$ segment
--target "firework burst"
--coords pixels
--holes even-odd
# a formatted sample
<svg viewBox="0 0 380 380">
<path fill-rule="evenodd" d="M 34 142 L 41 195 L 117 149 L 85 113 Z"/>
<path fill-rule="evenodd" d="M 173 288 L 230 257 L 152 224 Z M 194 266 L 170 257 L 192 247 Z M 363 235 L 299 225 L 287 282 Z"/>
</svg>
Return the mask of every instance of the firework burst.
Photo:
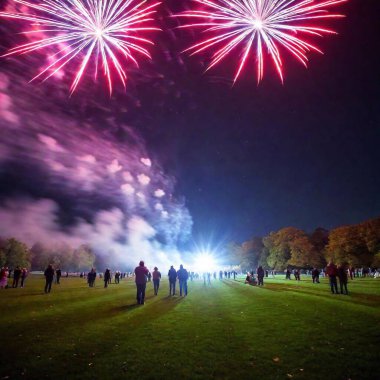
<svg viewBox="0 0 380 380">
<path fill-rule="evenodd" d="M 184 28 L 201 27 L 210 36 L 186 49 L 193 55 L 209 49 L 215 49 L 207 70 L 219 63 L 236 48 L 240 49 L 241 57 L 234 78 L 234 82 L 237 80 L 245 65 L 250 54 L 255 54 L 257 62 L 257 75 L 258 83 L 262 80 L 264 73 L 264 54 L 266 50 L 271 58 L 283 83 L 283 62 L 280 50 L 286 50 L 298 59 L 303 65 L 307 66 L 307 55 L 310 51 L 323 52 L 317 47 L 304 39 L 308 36 L 322 36 L 326 34 L 336 34 L 335 31 L 311 24 L 324 19 L 344 17 L 343 15 L 330 13 L 327 8 L 346 2 L 348 0 L 332 0 L 316 2 L 312 0 L 192 0 L 202 5 L 202 9 L 185 11 L 177 16 L 197 21 L 180 26 Z"/>
<path fill-rule="evenodd" d="M 55 51 L 50 63 L 37 75 L 32 80 L 39 78 L 46 80 L 71 62 L 77 61 L 77 67 L 71 87 L 70 92 L 74 92 L 91 62 L 94 69 L 95 79 L 98 73 L 98 68 L 100 64 L 107 80 L 110 93 L 112 93 L 112 79 L 114 71 L 125 87 L 127 76 L 124 66 L 129 60 L 138 66 L 136 55 L 141 55 L 151 59 L 147 46 L 154 44 L 151 40 L 141 37 L 140 34 L 145 32 L 159 29 L 153 26 L 149 26 L 156 8 L 161 2 L 155 2 L 147 5 L 145 0 L 141 1 L 129 0 L 44 0 L 36 4 L 22 0 L 12 0 L 28 10 L 20 13 L 0 12 L 0 17 L 26 21 L 32 29 L 22 33 L 33 36 L 34 41 L 14 47 L 2 56 L 30 53 L 34 51 L 54 48 Z"/>
</svg>

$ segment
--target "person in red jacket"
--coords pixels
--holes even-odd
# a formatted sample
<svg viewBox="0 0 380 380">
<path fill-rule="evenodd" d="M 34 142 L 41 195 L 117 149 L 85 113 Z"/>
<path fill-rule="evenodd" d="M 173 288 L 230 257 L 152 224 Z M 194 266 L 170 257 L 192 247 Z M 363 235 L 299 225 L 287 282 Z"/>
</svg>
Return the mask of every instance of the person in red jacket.
<svg viewBox="0 0 380 380">
<path fill-rule="evenodd" d="M 144 261 L 140 261 L 139 266 L 135 268 L 134 272 L 135 274 L 135 280 L 137 291 L 137 304 L 144 305 L 145 297 L 145 293 L 147 278 L 149 271 L 144 265 Z"/>
<path fill-rule="evenodd" d="M 332 262 L 330 261 L 327 266 L 325 272 L 329 277 L 329 280 L 331 291 L 334 295 L 334 291 L 335 289 L 335 294 L 338 294 L 337 281 L 337 279 L 336 278 L 338 273 L 336 265 Z"/>
</svg>

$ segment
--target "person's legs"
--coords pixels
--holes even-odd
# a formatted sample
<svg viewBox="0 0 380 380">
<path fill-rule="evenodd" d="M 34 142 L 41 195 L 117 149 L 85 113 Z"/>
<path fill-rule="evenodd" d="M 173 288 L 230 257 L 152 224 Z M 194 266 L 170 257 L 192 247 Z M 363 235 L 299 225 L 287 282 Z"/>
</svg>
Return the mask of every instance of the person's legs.
<svg viewBox="0 0 380 380">
<path fill-rule="evenodd" d="M 48 283 L 48 291 L 50 294 L 52 283 L 53 279 L 52 281 L 51 279 Z"/>
<path fill-rule="evenodd" d="M 146 283 L 142 284 L 139 285 L 140 295 L 140 304 L 144 304 L 145 300 L 145 293 L 146 287 Z"/>
<path fill-rule="evenodd" d="M 332 275 L 331 277 L 330 275 L 329 280 L 330 284 L 331 292 L 334 293 L 334 283 Z"/>
<path fill-rule="evenodd" d="M 183 285 L 183 281 L 179 281 L 180 291 L 180 296 L 182 296 Z"/>
<path fill-rule="evenodd" d="M 46 279 L 44 291 L 46 292 L 44 293 L 47 293 L 48 285 L 48 280 Z"/>
<path fill-rule="evenodd" d="M 140 302 L 141 297 L 140 288 L 139 284 L 136 284 L 136 296 L 137 304 L 140 304 L 141 300 Z"/>
<path fill-rule="evenodd" d="M 348 295 L 347 281 L 346 280 L 343 284 L 346 296 L 347 295 Z"/>
<path fill-rule="evenodd" d="M 184 293 L 186 297 L 188 293 L 187 282 L 186 280 L 184 283 Z"/>
</svg>

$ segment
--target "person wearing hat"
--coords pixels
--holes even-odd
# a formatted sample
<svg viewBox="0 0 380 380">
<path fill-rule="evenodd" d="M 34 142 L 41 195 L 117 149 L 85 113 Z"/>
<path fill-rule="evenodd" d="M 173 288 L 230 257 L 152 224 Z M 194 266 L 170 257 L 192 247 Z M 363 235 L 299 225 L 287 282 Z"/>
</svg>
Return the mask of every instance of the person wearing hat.
<svg viewBox="0 0 380 380">
<path fill-rule="evenodd" d="M 157 267 L 154 267 L 153 275 L 154 293 L 156 295 L 158 295 L 158 291 L 161 277 L 161 273 L 159 272 Z"/>
<path fill-rule="evenodd" d="M 145 266 L 144 261 L 140 261 L 139 266 L 135 268 L 135 280 L 137 291 L 137 303 L 141 305 L 144 305 L 145 295 L 145 293 L 147 278 L 149 271 Z"/>
</svg>

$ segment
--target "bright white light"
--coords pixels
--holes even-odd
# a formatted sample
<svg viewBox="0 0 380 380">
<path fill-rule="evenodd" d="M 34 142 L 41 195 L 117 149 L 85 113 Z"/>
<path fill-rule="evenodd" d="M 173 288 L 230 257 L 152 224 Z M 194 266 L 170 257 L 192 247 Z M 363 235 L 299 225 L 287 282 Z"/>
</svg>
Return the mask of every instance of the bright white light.
<svg viewBox="0 0 380 380">
<path fill-rule="evenodd" d="M 95 34 L 98 39 L 104 38 L 103 37 L 104 33 L 104 29 L 100 27 L 99 27 L 95 29 Z"/>
<path fill-rule="evenodd" d="M 253 25 L 255 29 L 259 30 L 263 28 L 263 22 L 259 19 L 257 19 L 253 21 Z"/>
<path fill-rule="evenodd" d="M 204 252 L 203 253 L 199 253 L 195 258 L 194 260 L 193 269 L 198 272 L 210 272 L 216 270 L 217 266 L 217 264 L 214 258 L 210 253 Z"/>
</svg>

